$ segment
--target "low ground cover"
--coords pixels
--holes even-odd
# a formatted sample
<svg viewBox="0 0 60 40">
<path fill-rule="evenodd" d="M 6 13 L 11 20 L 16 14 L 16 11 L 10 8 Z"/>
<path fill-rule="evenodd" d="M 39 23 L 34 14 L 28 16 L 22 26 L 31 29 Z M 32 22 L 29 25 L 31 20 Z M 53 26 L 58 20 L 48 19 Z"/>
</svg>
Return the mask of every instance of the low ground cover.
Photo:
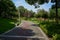
<svg viewBox="0 0 60 40">
<path fill-rule="evenodd" d="M 0 34 L 5 32 L 9 30 L 14 27 L 15 27 L 15 23 L 14 25 L 15 20 L 3 18 L 0 18 Z"/>
</svg>

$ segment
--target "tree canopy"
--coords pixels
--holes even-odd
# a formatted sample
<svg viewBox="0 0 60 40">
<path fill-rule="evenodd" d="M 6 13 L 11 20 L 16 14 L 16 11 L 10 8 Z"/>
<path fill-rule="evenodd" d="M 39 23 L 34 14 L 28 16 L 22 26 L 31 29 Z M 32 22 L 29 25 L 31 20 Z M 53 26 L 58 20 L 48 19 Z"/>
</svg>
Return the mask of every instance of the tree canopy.
<svg viewBox="0 0 60 40">
<path fill-rule="evenodd" d="M 35 3 L 38 3 L 40 5 L 46 3 L 47 3 L 51 0 L 32 0 L 33 1 L 29 0 L 25 0 L 28 4 L 36 6 Z M 55 8 L 56 2 L 57 1 L 57 6 L 60 8 L 59 4 L 60 6 L 60 0 L 52 0 L 51 1 L 51 3 L 55 3 L 55 5 L 53 5 L 53 8 Z"/>
<path fill-rule="evenodd" d="M 16 8 L 14 4 L 11 0 L 0 0 L 0 16 L 4 17 L 8 17 L 8 18 L 12 16 L 14 16 L 15 12 L 16 12 Z"/>
<path fill-rule="evenodd" d="M 44 18 L 48 18 L 48 12 L 43 9 L 40 10 L 40 8 L 37 12 L 37 14 L 35 14 L 35 17 L 40 18 L 40 17 Z"/>
<path fill-rule="evenodd" d="M 23 17 L 28 17 L 28 14 L 30 18 L 31 17 L 35 14 L 34 13 L 32 10 L 30 11 L 23 7 L 24 6 L 19 6 L 18 9 L 20 13 L 20 16 Z"/>
<path fill-rule="evenodd" d="M 31 5 L 34 5 L 36 3 L 40 4 L 44 4 L 45 2 L 48 3 L 50 1 L 48 0 L 24 0 Z"/>
</svg>

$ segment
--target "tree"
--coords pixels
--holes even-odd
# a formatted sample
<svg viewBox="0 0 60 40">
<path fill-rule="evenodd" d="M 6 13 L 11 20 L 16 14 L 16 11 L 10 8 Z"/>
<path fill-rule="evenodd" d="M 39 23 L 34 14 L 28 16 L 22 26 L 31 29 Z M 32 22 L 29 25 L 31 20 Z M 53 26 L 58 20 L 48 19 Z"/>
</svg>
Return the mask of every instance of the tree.
<svg viewBox="0 0 60 40">
<path fill-rule="evenodd" d="M 29 11 L 30 15 L 30 19 L 32 17 L 34 17 L 35 11 L 34 13 L 31 9 L 31 11 Z"/>
<path fill-rule="evenodd" d="M 58 17 L 60 20 L 60 7 L 58 10 Z"/>
<path fill-rule="evenodd" d="M 42 16 L 45 20 L 46 19 L 48 18 L 48 11 L 47 13 L 46 10 Z"/>
<path fill-rule="evenodd" d="M 48 3 L 50 1 L 48 0 L 31 0 L 33 1 L 29 0 L 24 0 L 31 5 L 35 5 L 36 7 L 35 3 L 42 4 L 46 3 L 44 2 Z"/>
<path fill-rule="evenodd" d="M 38 15 L 36 16 L 41 17 L 45 19 L 48 18 L 48 12 L 43 9 L 41 10 L 39 9 L 37 13 Z"/>
<path fill-rule="evenodd" d="M 23 17 L 29 17 L 27 16 L 32 17 L 34 16 L 34 12 L 32 10 L 30 11 L 23 7 L 24 6 L 20 6 L 18 7 L 20 14 L 20 16 Z"/>
<path fill-rule="evenodd" d="M 44 13 L 45 10 L 44 9 L 40 10 L 40 8 L 37 12 L 40 17 L 42 17 Z"/>
<path fill-rule="evenodd" d="M 20 13 L 20 16 L 23 17 L 25 16 L 23 15 L 27 9 L 26 10 L 23 6 L 19 6 L 18 9 Z"/>
<path fill-rule="evenodd" d="M 0 0 L 0 16 L 2 17 L 11 18 L 16 15 L 16 11 L 17 11 L 15 6 L 13 2 L 10 0 Z"/>
<path fill-rule="evenodd" d="M 48 3 L 50 1 L 48 0 L 31 0 L 33 1 L 29 0 L 25 0 L 28 4 L 36 6 L 35 3 L 41 4 Z M 56 7 L 56 23 L 58 23 L 58 6 L 60 8 L 59 4 L 60 6 L 60 0 L 51 0 L 52 3 L 54 3 L 56 4 L 52 6 L 56 6 L 55 9 Z M 53 8 L 54 8 L 55 7 L 53 7 Z"/>
<path fill-rule="evenodd" d="M 55 9 L 50 9 L 50 14 L 49 15 L 51 19 L 53 19 L 57 16 L 56 15 Z"/>
<path fill-rule="evenodd" d="M 56 18 L 56 22 L 58 25 L 58 8 L 60 8 L 60 0 L 54 0 L 50 1 L 56 4 L 51 7 L 54 9 L 56 9 L 56 15 L 55 20 Z"/>
<path fill-rule="evenodd" d="M 26 10 L 24 14 L 24 18 L 25 17 L 28 19 L 32 18 L 32 16 L 33 18 L 35 13 L 31 10 L 32 11 Z"/>
</svg>

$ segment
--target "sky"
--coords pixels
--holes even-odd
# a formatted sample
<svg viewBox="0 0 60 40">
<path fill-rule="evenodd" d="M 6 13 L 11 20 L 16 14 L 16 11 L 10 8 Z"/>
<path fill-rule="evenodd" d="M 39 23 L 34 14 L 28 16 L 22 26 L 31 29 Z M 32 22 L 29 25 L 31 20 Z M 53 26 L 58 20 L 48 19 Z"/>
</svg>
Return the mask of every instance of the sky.
<svg viewBox="0 0 60 40">
<path fill-rule="evenodd" d="M 51 2 L 47 3 L 49 4 L 45 3 L 42 5 L 41 4 L 39 8 L 35 8 L 33 5 L 29 5 L 26 1 L 25 3 L 25 0 L 12 0 L 17 8 L 19 6 L 25 6 L 23 7 L 29 10 L 33 10 L 31 11 L 37 12 L 38 9 L 43 9 L 47 11 L 49 11 L 49 8 L 51 8 L 52 4 Z"/>
</svg>

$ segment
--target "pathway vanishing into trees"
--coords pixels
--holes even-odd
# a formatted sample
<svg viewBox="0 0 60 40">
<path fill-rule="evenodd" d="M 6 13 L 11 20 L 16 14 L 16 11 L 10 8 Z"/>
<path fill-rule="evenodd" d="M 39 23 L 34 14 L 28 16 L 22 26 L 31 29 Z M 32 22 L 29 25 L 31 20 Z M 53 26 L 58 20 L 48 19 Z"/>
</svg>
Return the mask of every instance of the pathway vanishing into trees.
<svg viewBox="0 0 60 40">
<path fill-rule="evenodd" d="M 28 21 L 22 21 L 22 23 L 18 26 L 17 26 L 11 30 L 1 35 L 0 34 L 0 39 L 5 40 L 49 40 L 47 36 L 45 34 L 41 29 L 42 28 L 38 27 L 38 25 L 32 22 Z"/>
</svg>

